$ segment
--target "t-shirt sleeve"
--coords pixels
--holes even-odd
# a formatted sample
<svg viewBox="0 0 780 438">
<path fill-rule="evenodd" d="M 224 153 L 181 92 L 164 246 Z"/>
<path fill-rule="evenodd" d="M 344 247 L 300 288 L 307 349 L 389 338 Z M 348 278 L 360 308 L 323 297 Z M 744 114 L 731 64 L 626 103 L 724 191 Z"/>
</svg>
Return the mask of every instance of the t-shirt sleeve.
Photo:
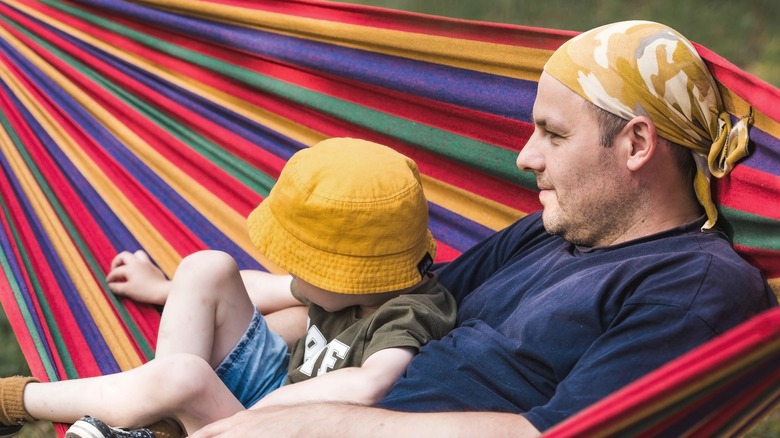
<svg viewBox="0 0 780 438">
<path fill-rule="evenodd" d="M 363 363 L 373 353 L 388 348 L 408 347 L 418 349 L 433 339 L 439 339 L 445 335 L 454 327 L 456 315 L 456 305 L 451 295 L 441 287 L 437 286 L 436 293 L 403 295 L 393 299 L 377 310 L 366 333 L 368 340 L 363 357 Z"/>
<path fill-rule="evenodd" d="M 674 306 L 645 304 L 624 306 L 618 319 L 601 337 L 596 340 L 580 359 L 565 379 L 559 383 L 552 398 L 544 405 L 535 407 L 523 414 L 537 429 L 543 431 L 551 427 L 655 369 L 661 364 L 665 363 L 704 343 L 716 335 L 710 326 L 696 315 Z"/>
</svg>

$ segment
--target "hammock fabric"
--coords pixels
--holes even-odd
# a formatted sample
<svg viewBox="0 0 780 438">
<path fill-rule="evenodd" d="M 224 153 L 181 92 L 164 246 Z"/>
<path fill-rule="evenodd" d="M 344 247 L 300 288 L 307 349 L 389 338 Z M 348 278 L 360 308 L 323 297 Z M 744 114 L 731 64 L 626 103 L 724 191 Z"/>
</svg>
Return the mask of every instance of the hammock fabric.
<svg viewBox="0 0 780 438">
<path fill-rule="evenodd" d="M 232 253 L 242 267 L 279 271 L 253 248 L 246 234 L 244 218 L 267 194 L 284 163 L 294 152 L 331 136 L 352 136 L 386 144 L 418 161 L 430 203 L 431 229 L 439 244 L 438 262 L 449 260 L 498 229 L 539 208 L 534 178 L 515 169 L 515 156 L 533 130 L 530 115 L 539 73 L 550 52 L 575 33 L 459 20 L 313 0 L 257 1 L 242 0 L 70 1 L 0 0 L 0 256 L 0 299 L 34 375 L 47 381 L 111 373 L 137 366 L 153 357 L 159 310 L 111 296 L 103 279 L 113 257 L 118 251 L 144 249 L 169 276 L 185 255 L 208 247 Z M 699 45 L 718 81 L 729 112 L 737 118 L 754 109 L 753 154 L 714 188 L 722 216 L 733 226 L 735 245 L 740 254 L 765 272 L 776 292 L 780 290 L 780 106 L 780 91 L 753 77 Z"/>
</svg>

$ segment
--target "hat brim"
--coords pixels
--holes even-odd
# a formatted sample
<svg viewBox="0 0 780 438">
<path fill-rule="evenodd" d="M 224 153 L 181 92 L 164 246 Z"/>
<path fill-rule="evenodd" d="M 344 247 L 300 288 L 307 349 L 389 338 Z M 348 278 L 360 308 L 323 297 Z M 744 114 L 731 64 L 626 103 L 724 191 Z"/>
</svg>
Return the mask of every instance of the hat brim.
<svg viewBox="0 0 780 438">
<path fill-rule="evenodd" d="M 248 216 L 247 225 L 251 241 L 266 257 L 293 275 L 317 287 L 332 292 L 346 294 L 362 294 L 388 292 L 408 288 L 418 283 L 422 277 L 418 265 L 426 258 L 426 254 L 435 257 L 436 242 L 428 229 L 425 237 L 418 244 L 403 252 L 373 256 L 358 256 L 333 253 L 312 246 L 292 234 L 276 217 L 264 201 Z"/>
</svg>

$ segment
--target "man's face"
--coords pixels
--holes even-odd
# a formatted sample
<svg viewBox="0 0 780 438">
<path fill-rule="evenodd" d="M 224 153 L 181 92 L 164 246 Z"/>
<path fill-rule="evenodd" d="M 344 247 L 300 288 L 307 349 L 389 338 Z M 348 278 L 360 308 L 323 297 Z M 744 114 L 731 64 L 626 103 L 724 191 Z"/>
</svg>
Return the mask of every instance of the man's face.
<svg viewBox="0 0 780 438">
<path fill-rule="evenodd" d="M 595 113 L 585 100 L 545 73 L 540 79 L 533 114 L 535 129 L 533 134 L 518 156 L 517 165 L 520 169 L 534 172 L 540 192 L 539 198 L 543 208 L 543 223 L 548 232 L 559 235 L 576 244 L 591 246 L 611 244 L 622 229 L 626 226 L 624 213 L 633 211 L 636 198 L 631 195 L 631 186 L 625 161 L 621 164 L 619 148 L 602 146 L 599 140 L 599 128 Z"/>
</svg>

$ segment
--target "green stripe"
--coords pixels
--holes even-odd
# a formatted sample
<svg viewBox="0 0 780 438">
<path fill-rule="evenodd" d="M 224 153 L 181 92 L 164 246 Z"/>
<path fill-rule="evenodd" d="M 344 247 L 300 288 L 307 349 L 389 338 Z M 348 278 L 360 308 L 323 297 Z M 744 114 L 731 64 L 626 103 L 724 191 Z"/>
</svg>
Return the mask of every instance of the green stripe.
<svg viewBox="0 0 780 438">
<path fill-rule="evenodd" d="M 731 225 L 734 229 L 734 243 L 739 245 L 773 251 L 780 251 L 780 221 L 773 219 L 749 213 L 743 211 L 721 206 L 719 209 L 721 213 Z"/>
<path fill-rule="evenodd" d="M 13 275 L 8 258 L 0 247 L 0 263 L 13 293 L 17 306 L 21 313 L 30 336 L 49 380 L 58 380 L 57 374 L 47 350 L 25 300 L 16 278 Z M 44 319 L 49 327 L 57 350 L 62 360 L 67 374 L 75 371 L 70 356 L 65 347 L 50 310 L 45 300 L 41 300 L 42 290 L 36 277 L 31 274 L 30 279 L 33 290 L 38 298 Z M 20 243 L 20 238 L 11 217 L 5 201 L 0 197 L 0 205 L 9 224 L 13 238 L 20 253 L 26 270 L 30 273 L 34 272 L 31 268 L 27 254 L 24 248 Z"/>
<path fill-rule="evenodd" d="M 4 114 L 0 114 L 0 122 L 4 126 L 16 148 L 53 209 L 86 263 L 94 277 L 98 282 L 102 289 L 113 305 L 142 350 L 147 359 L 151 359 L 154 354 L 153 349 L 142 334 L 137 325 L 124 306 L 109 290 L 104 278 L 105 274 L 84 239 L 75 226 L 47 181 L 23 145 Z M 52 329 L 56 326 L 56 322 L 47 318 L 47 322 Z M 46 301 L 42 291 L 39 295 L 42 307 Z M 62 340 L 58 339 L 58 349 Z M 30 266 L 28 266 L 29 271 L 33 272 Z"/>
<path fill-rule="evenodd" d="M 515 152 L 439 129 L 417 123 L 286 83 L 281 81 L 157 39 L 85 12 L 51 0 L 44 0 L 47 4 L 101 27 L 193 64 L 218 72 L 228 77 L 279 97 L 342 119 L 356 125 L 376 131 L 446 157 L 468 166 L 529 189 L 536 189 L 535 178 L 531 174 L 519 171 L 514 164 L 516 156 Z"/>
<path fill-rule="evenodd" d="M 22 33 L 68 64 L 132 108 L 146 119 L 159 126 L 195 151 L 220 167 L 254 191 L 266 197 L 275 182 L 273 178 L 223 148 L 197 133 L 175 119 L 158 110 L 153 106 L 108 80 L 86 65 L 25 29 L 18 26 L 14 23 L 8 23 Z"/>
</svg>

